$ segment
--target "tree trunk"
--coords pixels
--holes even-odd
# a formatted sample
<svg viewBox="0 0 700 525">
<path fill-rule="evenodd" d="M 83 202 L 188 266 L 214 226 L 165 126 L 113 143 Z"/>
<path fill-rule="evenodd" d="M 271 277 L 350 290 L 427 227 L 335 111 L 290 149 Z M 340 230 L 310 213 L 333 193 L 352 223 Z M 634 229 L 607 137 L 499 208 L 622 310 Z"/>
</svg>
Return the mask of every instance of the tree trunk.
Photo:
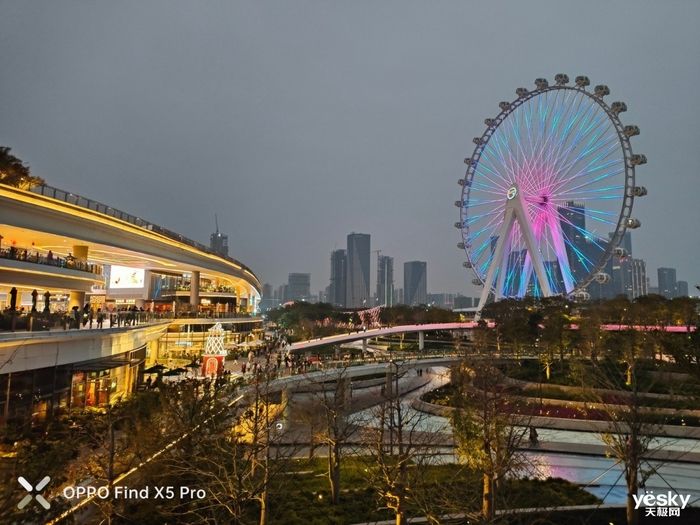
<svg viewBox="0 0 700 525">
<path fill-rule="evenodd" d="M 489 474 L 485 473 L 483 475 L 482 507 L 482 514 L 485 519 L 489 520 L 493 518 L 494 512 L 494 506 L 493 501 L 494 497 L 493 490 L 493 481 Z"/>
<path fill-rule="evenodd" d="M 329 446 L 328 467 L 328 471 L 331 494 L 331 500 L 333 505 L 337 505 L 339 503 L 340 483 L 340 460 L 338 448 L 338 445 Z"/>
<path fill-rule="evenodd" d="M 266 488 L 260 498 L 260 506 L 259 525 L 267 525 L 268 518 L 267 513 L 268 511 L 267 506 L 268 494 Z"/>
<path fill-rule="evenodd" d="M 627 494 L 626 511 L 627 525 L 638 525 L 638 513 L 635 507 L 635 502 L 632 494 Z"/>
<path fill-rule="evenodd" d="M 637 495 L 638 491 L 638 486 L 637 467 L 635 464 L 635 468 L 631 470 L 627 479 L 628 490 L 626 506 L 627 525 L 637 525 L 639 521 L 638 512 L 635 506 L 634 495 Z"/>
</svg>

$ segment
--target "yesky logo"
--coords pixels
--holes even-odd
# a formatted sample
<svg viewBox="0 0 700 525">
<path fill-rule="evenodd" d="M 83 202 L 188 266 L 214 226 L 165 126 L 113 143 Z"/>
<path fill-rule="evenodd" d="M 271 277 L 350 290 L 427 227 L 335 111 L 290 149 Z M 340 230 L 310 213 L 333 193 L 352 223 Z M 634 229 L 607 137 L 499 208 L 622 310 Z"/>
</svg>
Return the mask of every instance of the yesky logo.
<svg viewBox="0 0 700 525">
<path fill-rule="evenodd" d="M 636 510 L 643 506 L 646 507 L 673 507 L 680 508 L 681 510 L 685 509 L 691 497 L 690 495 L 680 495 L 671 491 L 664 493 L 654 494 L 653 491 L 648 491 L 643 495 L 633 495 Z"/>
<path fill-rule="evenodd" d="M 20 476 L 18 479 L 19 484 L 30 494 L 25 495 L 23 499 L 17 505 L 18 509 L 22 509 L 29 504 L 32 499 L 34 499 L 46 510 L 50 509 L 50 503 L 44 498 L 40 492 L 47 486 L 50 481 L 50 476 L 45 476 L 34 488 L 24 477 Z M 39 494 L 33 494 L 35 490 Z"/>
</svg>

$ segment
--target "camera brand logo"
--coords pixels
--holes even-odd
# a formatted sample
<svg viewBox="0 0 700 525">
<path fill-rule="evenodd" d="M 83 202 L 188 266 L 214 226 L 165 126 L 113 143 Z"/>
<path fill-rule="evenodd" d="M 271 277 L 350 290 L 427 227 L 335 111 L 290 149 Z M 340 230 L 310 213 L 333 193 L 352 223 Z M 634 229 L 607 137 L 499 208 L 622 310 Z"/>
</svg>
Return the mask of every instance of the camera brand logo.
<svg viewBox="0 0 700 525">
<path fill-rule="evenodd" d="M 34 487 L 23 477 L 21 476 L 17 478 L 19 483 L 29 494 L 25 495 L 23 499 L 17 505 L 18 509 L 22 509 L 30 503 L 33 498 L 46 510 L 50 509 L 50 503 L 39 493 L 47 486 L 50 481 L 50 477 L 46 476 Z M 35 490 L 39 494 L 33 494 Z"/>
</svg>

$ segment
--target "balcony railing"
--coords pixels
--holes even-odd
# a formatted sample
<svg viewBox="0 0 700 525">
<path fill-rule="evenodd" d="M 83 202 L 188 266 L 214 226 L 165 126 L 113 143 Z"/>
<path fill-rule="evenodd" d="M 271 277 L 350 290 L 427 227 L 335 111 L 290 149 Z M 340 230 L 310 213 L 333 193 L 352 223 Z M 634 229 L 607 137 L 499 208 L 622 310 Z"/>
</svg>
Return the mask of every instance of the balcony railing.
<svg viewBox="0 0 700 525">
<path fill-rule="evenodd" d="M 221 255 L 215 252 L 205 245 L 172 231 L 152 223 L 141 218 L 127 213 L 94 200 L 44 184 L 34 186 L 29 190 L 34 193 L 48 197 L 87 209 L 124 221 L 149 231 L 154 232 L 192 247 L 203 252 L 214 255 L 240 266 L 244 270 L 248 272 L 255 278 L 255 275 L 252 270 L 240 262 L 230 257 Z"/>
<path fill-rule="evenodd" d="M 199 286 L 200 293 L 204 292 L 217 293 L 222 293 L 235 294 L 237 290 L 233 287 L 225 286 Z M 171 294 L 177 292 L 188 292 L 192 289 L 190 285 L 179 285 L 175 286 L 162 287 L 161 294 Z"/>
<path fill-rule="evenodd" d="M 78 260 L 73 257 L 69 257 L 63 258 L 51 255 L 44 255 L 24 249 L 14 247 L 0 249 L 0 258 L 37 264 L 57 267 L 86 272 L 101 276 L 103 273 L 103 269 L 101 265 L 93 264 Z"/>
</svg>

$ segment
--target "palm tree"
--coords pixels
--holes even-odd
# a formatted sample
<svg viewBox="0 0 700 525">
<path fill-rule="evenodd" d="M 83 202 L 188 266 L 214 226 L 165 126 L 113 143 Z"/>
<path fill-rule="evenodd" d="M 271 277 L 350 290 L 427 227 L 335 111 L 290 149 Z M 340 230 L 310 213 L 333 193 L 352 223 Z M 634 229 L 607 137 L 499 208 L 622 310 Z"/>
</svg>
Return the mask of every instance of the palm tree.
<svg viewBox="0 0 700 525">
<path fill-rule="evenodd" d="M 33 186 L 45 183 L 43 179 L 31 175 L 29 167 L 25 165 L 22 161 L 10 153 L 11 148 L 0 145 L 0 183 L 15 187 L 22 189 L 29 189 Z"/>
</svg>

